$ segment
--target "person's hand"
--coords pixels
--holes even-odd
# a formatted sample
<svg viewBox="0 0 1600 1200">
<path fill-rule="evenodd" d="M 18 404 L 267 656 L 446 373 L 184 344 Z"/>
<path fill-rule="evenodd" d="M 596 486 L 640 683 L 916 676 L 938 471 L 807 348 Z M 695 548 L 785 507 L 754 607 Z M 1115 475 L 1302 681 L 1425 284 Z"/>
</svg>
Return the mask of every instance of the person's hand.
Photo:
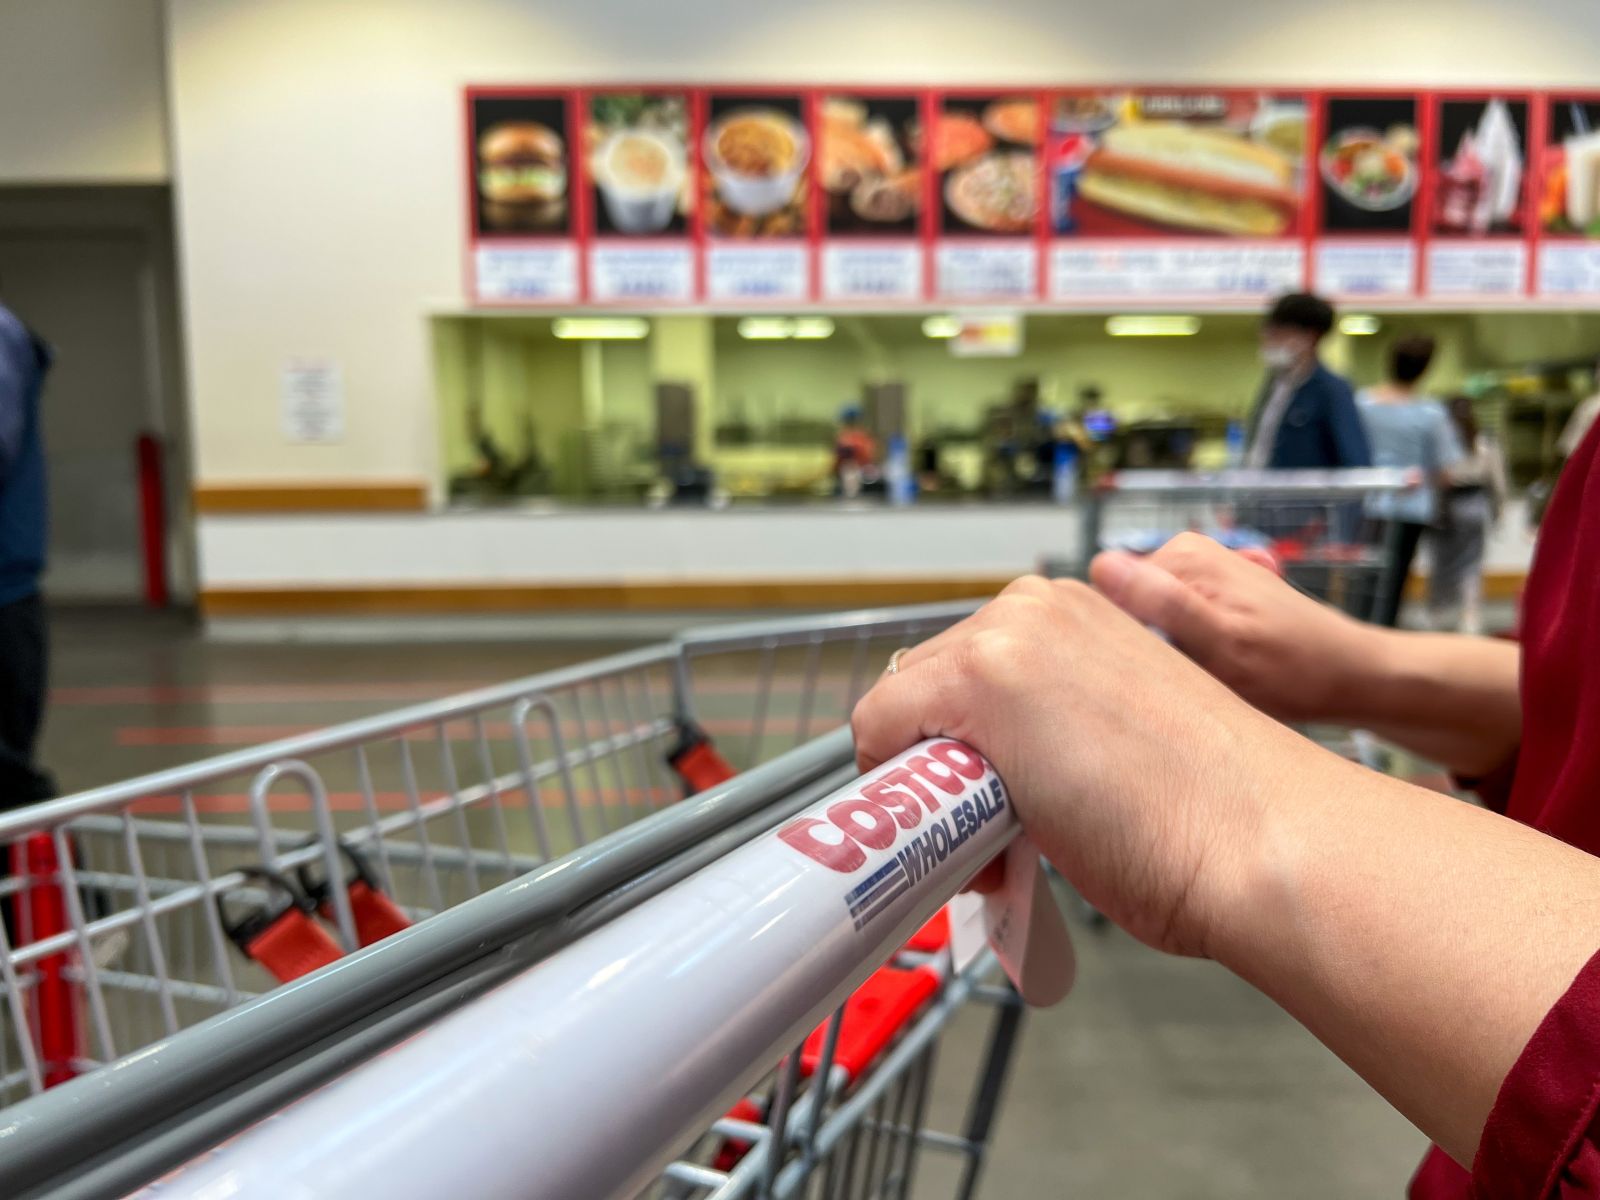
<svg viewBox="0 0 1600 1200">
<path fill-rule="evenodd" d="M 1091 563 L 1091 578 L 1099 589 L 1137 620 L 1162 631 L 1175 646 L 1253 705 L 1280 719 L 1295 721 L 1334 720 L 1348 712 L 1360 669 L 1375 659 L 1373 641 L 1382 634 L 1297 591 L 1270 570 L 1202 535 L 1184 532 L 1143 559 L 1123 552 L 1104 552 Z"/>
<path fill-rule="evenodd" d="M 1175 952 L 1205 954 L 1207 925 L 1250 860 L 1267 797 L 1307 783 L 1327 755 L 1246 704 L 1102 596 L 1082 583 L 1031 578 L 1017 581 L 972 617 L 901 655 L 898 673 L 882 677 L 857 706 L 852 721 L 860 766 L 867 771 L 924 738 L 943 735 L 968 742 L 995 764 L 1029 836 L 1098 909 L 1148 943 Z"/>
</svg>

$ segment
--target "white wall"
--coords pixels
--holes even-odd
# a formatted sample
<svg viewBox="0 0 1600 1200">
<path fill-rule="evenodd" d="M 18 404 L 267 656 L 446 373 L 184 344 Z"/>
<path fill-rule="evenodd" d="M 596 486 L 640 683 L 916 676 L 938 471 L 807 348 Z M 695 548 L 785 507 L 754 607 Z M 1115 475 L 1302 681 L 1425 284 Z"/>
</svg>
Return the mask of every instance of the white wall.
<svg viewBox="0 0 1600 1200">
<path fill-rule="evenodd" d="M 161 0 L 0 0 L 0 184 L 161 183 L 168 179 Z"/>
<path fill-rule="evenodd" d="M 1107 80 L 1539 85 L 1592 83 L 1600 45 L 1600 5 L 1593 0 L 1407 0 L 1306 0 L 1089 4 L 1018 0 L 992 6 L 969 0 L 812 0 L 802 5 L 740 0 L 452 0 L 168 0 L 169 50 L 199 477 L 206 479 L 432 476 L 438 450 L 423 312 L 462 298 L 461 85 L 472 81 L 741 80 L 976 82 Z M 349 407 L 347 436 L 338 446 L 287 447 L 277 425 L 277 372 L 285 356 L 327 355 L 342 362 Z"/>
</svg>

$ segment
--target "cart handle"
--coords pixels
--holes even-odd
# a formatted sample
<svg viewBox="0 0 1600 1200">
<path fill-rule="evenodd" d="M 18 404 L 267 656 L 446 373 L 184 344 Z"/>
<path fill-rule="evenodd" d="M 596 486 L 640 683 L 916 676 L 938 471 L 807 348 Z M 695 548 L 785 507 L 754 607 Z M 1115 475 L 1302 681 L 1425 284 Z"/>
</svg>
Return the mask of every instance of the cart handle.
<svg viewBox="0 0 1600 1200">
<path fill-rule="evenodd" d="M 635 1196 L 690 1141 L 790 1050 L 1019 833 L 1007 788 L 982 755 L 957 741 L 938 739 L 922 743 L 461 1009 L 163 1179 L 160 1196 L 198 1198 L 230 1185 L 242 1197 L 380 1195 L 397 1197 L 516 1194 L 550 1198 Z"/>
</svg>

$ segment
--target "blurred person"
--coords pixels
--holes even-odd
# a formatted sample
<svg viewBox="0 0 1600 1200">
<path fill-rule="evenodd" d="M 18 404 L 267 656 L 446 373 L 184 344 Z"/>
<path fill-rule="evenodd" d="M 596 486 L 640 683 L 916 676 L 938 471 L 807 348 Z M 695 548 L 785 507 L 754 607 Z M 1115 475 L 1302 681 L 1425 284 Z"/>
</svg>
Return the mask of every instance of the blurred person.
<svg viewBox="0 0 1600 1200">
<path fill-rule="evenodd" d="M 902 654 L 852 716 L 860 767 L 868 770 L 926 736 L 965 740 L 992 760 L 1027 834 L 1089 902 L 1139 939 L 1166 952 L 1213 958 L 1282 1005 L 1436 1143 L 1409 1187 L 1412 1200 L 1600 1196 L 1600 806 L 1600 493 L 1600 432 L 1590 432 L 1558 485 L 1527 587 L 1522 643 L 1389 629 L 1359 622 L 1297 592 L 1269 571 L 1195 534 L 1180 535 L 1148 558 L 1102 553 L 1091 566 L 1091 583 L 1022 579 L 971 618 Z M 1366 727 L 1472 781 L 1490 811 L 1358 766 L 1300 736 L 1286 722 Z"/>
<path fill-rule="evenodd" d="M 46 621 L 39 588 L 46 558 L 47 516 L 45 459 L 40 424 L 40 396 L 54 357 L 49 346 L 0 301 L 0 809 L 28 804 L 54 796 L 54 781 L 33 762 L 45 702 L 47 681 Z"/>
<path fill-rule="evenodd" d="M 1487 537 L 1502 513 L 1508 492 L 1504 456 L 1497 441 L 1479 428 L 1470 398 L 1459 394 L 1448 401 L 1448 412 L 1465 455 L 1445 471 L 1446 487 L 1441 499 L 1439 523 L 1428 535 L 1431 562 L 1428 601 L 1429 624 L 1432 629 L 1482 633 L 1483 564 Z"/>
<path fill-rule="evenodd" d="M 859 496 L 864 486 L 878 478 L 878 446 L 876 440 L 863 426 L 863 413 L 858 405 L 846 405 L 839 414 L 839 429 L 835 437 L 833 472 L 839 494 L 848 498 Z"/>
<path fill-rule="evenodd" d="M 1596 359 L 1594 366 L 1596 392 L 1581 402 L 1575 409 L 1564 426 L 1557 443 L 1557 449 L 1563 463 L 1572 457 L 1600 416 L 1600 359 Z"/>
<path fill-rule="evenodd" d="M 1372 495 L 1365 508 L 1369 518 L 1379 523 L 1386 541 L 1385 567 L 1368 618 L 1387 627 L 1396 627 L 1410 570 L 1423 533 L 1436 522 L 1446 470 L 1463 457 L 1454 426 L 1441 404 L 1421 392 L 1418 386 L 1435 353 L 1435 340 L 1425 334 L 1400 336 L 1390 347 L 1386 382 L 1357 393 L 1357 405 L 1370 442 L 1375 467 L 1421 472 L 1418 485 L 1403 492 Z"/>
<path fill-rule="evenodd" d="M 1328 369 L 1318 358 L 1318 346 L 1334 326 L 1334 310 L 1324 299 L 1308 293 L 1290 293 L 1277 298 L 1265 316 L 1260 331 L 1261 358 L 1268 372 L 1250 420 L 1244 466 L 1259 469 L 1326 469 L 1366 467 L 1372 464 L 1371 450 L 1348 382 Z"/>
</svg>

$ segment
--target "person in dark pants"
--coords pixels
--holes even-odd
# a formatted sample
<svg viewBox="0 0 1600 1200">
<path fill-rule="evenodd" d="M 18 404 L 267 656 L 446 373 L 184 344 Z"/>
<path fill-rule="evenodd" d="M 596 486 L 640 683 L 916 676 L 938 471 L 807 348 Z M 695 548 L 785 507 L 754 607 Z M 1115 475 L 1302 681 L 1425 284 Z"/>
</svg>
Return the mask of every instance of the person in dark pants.
<svg viewBox="0 0 1600 1200">
<path fill-rule="evenodd" d="M 47 683 L 46 625 L 39 585 L 46 558 L 47 516 L 45 459 L 40 426 L 40 394 L 52 361 L 51 349 L 0 302 L 0 810 L 48 799 L 55 794 L 54 780 L 34 763 L 34 750 L 43 715 Z"/>
<path fill-rule="evenodd" d="M 1387 562 L 1369 617 L 1375 623 L 1392 628 L 1397 626 L 1405 587 L 1422 534 L 1438 520 L 1438 499 L 1448 469 L 1463 456 L 1452 422 L 1439 402 L 1421 392 L 1419 384 L 1436 351 L 1433 337 L 1416 334 L 1398 338 L 1390 348 L 1386 382 L 1360 392 L 1356 400 L 1379 467 L 1418 472 L 1418 486 L 1404 492 L 1379 494 L 1370 499 L 1365 510 L 1387 542 Z"/>
</svg>

